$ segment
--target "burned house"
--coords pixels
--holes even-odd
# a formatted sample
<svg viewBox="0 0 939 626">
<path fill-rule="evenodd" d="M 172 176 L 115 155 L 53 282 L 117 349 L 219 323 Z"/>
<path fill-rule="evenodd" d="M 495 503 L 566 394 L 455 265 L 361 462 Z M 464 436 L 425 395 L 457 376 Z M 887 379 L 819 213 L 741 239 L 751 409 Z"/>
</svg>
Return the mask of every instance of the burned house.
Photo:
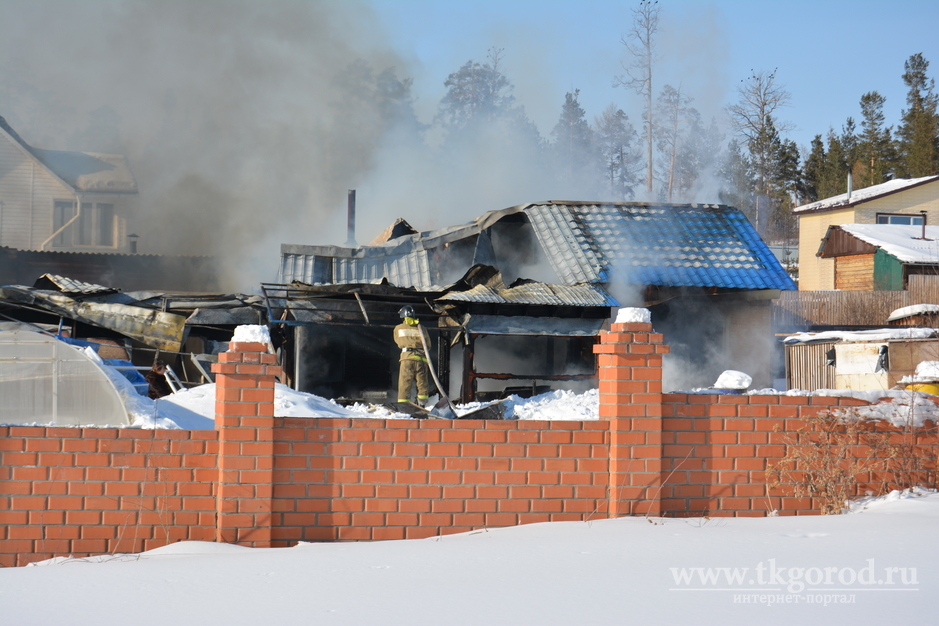
<svg viewBox="0 0 939 626">
<path fill-rule="evenodd" d="M 438 368 L 460 381 L 459 394 L 465 401 L 476 397 L 478 391 L 498 393 L 525 385 L 537 390 L 545 385 L 588 379 L 593 373 L 592 357 L 586 372 L 579 357 L 588 352 L 615 305 L 650 307 L 655 326 L 672 346 L 672 385 L 708 385 L 730 365 L 750 372 L 759 385 L 768 386 L 773 378 L 769 302 L 783 289 L 795 289 L 794 283 L 740 211 L 721 205 L 571 202 L 529 203 L 488 213 L 467 224 L 421 233 L 399 220 L 368 246 L 320 246 L 283 244 L 281 248 L 281 286 L 271 285 L 272 293 L 290 300 L 306 290 L 309 308 L 301 313 L 284 306 L 284 319 L 275 321 L 295 333 L 318 335 L 316 348 L 304 353 L 304 341 L 295 341 L 297 373 L 317 361 L 317 351 L 338 352 L 355 364 L 344 373 L 345 384 L 353 384 L 361 369 L 383 369 L 371 356 L 385 352 L 389 369 L 394 366 L 389 327 L 393 325 L 395 304 L 410 299 L 422 304 L 422 318 L 450 349 L 438 349 Z M 383 308 L 383 331 L 375 327 L 376 313 L 364 305 L 367 296 L 377 287 L 395 290 L 397 300 Z M 346 299 L 343 315 L 317 310 L 315 292 L 322 293 L 325 301 L 343 292 Z M 376 337 L 363 354 L 354 347 L 365 336 Z M 328 328 L 340 320 L 348 326 L 341 337 Z M 301 385 L 317 385 L 324 378 L 299 376 Z M 497 277 L 491 285 L 485 277 Z"/>
<path fill-rule="evenodd" d="M 601 287 L 590 285 L 568 287 L 524 280 L 505 286 L 501 273 L 492 266 L 477 263 L 456 283 L 441 288 L 405 289 L 388 284 L 353 283 L 349 285 L 267 284 L 262 286 L 279 344 L 284 346 L 285 368 L 294 388 L 329 397 L 349 397 L 385 403 L 396 379 L 399 352 L 392 340 L 392 328 L 400 323 L 399 308 L 408 303 L 431 335 L 435 356 L 433 364 L 446 393 L 468 401 L 512 393 L 530 395 L 546 390 L 546 384 L 591 384 L 595 374 L 592 345 L 616 302 Z"/>
</svg>

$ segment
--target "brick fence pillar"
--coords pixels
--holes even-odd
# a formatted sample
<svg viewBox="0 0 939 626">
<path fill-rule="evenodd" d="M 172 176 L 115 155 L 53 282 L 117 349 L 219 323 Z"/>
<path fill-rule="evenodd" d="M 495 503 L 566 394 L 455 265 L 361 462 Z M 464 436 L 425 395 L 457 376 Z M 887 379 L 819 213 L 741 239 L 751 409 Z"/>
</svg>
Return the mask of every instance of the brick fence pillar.
<svg viewBox="0 0 939 626">
<path fill-rule="evenodd" d="M 650 323 L 612 324 L 610 332 L 601 334 L 600 343 L 593 348 L 598 357 L 600 403 L 599 417 L 610 421 L 610 459 L 609 516 L 660 514 L 660 498 L 662 461 L 662 358 L 670 351 L 661 334 L 653 333 Z"/>
<path fill-rule="evenodd" d="M 275 377 L 281 375 L 281 368 L 276 365 L 276 356 L 268 353 L 266 344 L 253 343 L 230 343 L 229 351 L 219 355 L 219 362 L 211 367 L 216 376 L 216 428 L 219 432 L 218 487 L 216 499 L 216 541 L 256 547 L 271 547 L 273 479 L 273 418 Z"/>
</svg>

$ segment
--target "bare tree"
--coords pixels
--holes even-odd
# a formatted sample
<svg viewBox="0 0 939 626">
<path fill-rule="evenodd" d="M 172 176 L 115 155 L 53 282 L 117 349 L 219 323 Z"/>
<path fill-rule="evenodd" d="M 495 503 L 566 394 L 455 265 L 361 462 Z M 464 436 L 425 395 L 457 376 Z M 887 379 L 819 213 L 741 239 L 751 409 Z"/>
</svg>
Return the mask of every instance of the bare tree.
<svg viewBox="0 0 939 626">
<path fill-rule="evenodd" d="M 631 88 L 644 97 L 646 106 L 644 123 L 647 163 L 646 186 L 650 193 L 653 187 L 653 153 L 654 131 L 652 98 L 653 100 L 653 67 L 655 59 L 654 36 L 658 28 L 660 8 L 657 1 L 641 0 L 638 7 L 632 10 L 634 18 L 633 25 L 628 36 L 622 38 L 622 42 L 631 57 L 630 63 L 622 62 L 626 74 L 616 78 L 613 85 Z"/>
<path fill-rule="evenodd" d="M 776 70 L 770 72 L 760 71 L 741 81 L 737 90 L 740 97 L 737 103 L 727 107 L 731 124 L 736 134 L 743 139 L 749 152 L 756 185 L 756 227 L 760 228 L 762 220 L 769 209 L 769 187 L 775 176 L 775 158 L 780 134 L 793 128 L 790 124 L 778 121 L 773 114 L 779 108 L 787 105 L 790 99 L 790 93 L 776 82 Z"/>
<path fill-rule="evenodd" d="M 740 99 L 738 103 L 728 107 L 731 123 L 735 131 L 749 142 L 765 131 L 767 120 L 777 108 L 788 105 L 791 96 L 784 87 L 776 83 L 776 69 L 768 73 L 764 71 L 755 72 L 746 79 L 742 80 L 737 89 Z M 777 131 L 782 132 L 791 130 L 791 124 L 782 124 L 776 119 L 775 124 Z"/>
</svg>

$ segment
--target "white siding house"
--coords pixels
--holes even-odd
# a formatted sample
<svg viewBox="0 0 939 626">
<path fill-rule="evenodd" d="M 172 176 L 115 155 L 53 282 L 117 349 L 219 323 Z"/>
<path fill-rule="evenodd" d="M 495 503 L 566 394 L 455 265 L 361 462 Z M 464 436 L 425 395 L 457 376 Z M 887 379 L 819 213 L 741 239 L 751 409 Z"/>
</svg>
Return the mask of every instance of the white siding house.
<svg viewBox="0 0 939 626">
<path fill-rule="evenodd" d="M 126 158 L 121 155 L 45 150 L 29 146 L 0 116 L 0 246 L 24 250 L 40 250 L 86 252 L 124 252 L 128 250 L 126 217 L 138 192 L 136 183 Z"/>
</svg>

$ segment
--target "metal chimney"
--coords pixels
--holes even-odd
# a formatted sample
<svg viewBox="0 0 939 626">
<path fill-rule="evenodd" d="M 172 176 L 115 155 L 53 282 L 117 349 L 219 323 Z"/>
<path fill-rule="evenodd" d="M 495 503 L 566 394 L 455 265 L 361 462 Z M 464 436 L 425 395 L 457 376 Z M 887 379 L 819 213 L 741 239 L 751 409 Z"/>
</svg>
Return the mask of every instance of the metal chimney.
<svg viewBox="0 0 939 626">
<path fill-rule="evenodd" d="M 357 247 L 357 244 L 355 240 L 355 214 L 356 190 L 348 190 L 348 215 L 347 230 L 348 240 L 345 245 L 349 247 Z"/>
<path fill-rule="evenodd" d="M 853 178 L 850 170 L 847 175 L 847 201 L 850 202 L 853 189 Z"/>
<path fill-rule="evenodd" d="M 922 216 L 922 234 L 921 239 L 926 240 L 927 213 L 925 210 L 921 210 L 920 212 Z"/>
</svg>

